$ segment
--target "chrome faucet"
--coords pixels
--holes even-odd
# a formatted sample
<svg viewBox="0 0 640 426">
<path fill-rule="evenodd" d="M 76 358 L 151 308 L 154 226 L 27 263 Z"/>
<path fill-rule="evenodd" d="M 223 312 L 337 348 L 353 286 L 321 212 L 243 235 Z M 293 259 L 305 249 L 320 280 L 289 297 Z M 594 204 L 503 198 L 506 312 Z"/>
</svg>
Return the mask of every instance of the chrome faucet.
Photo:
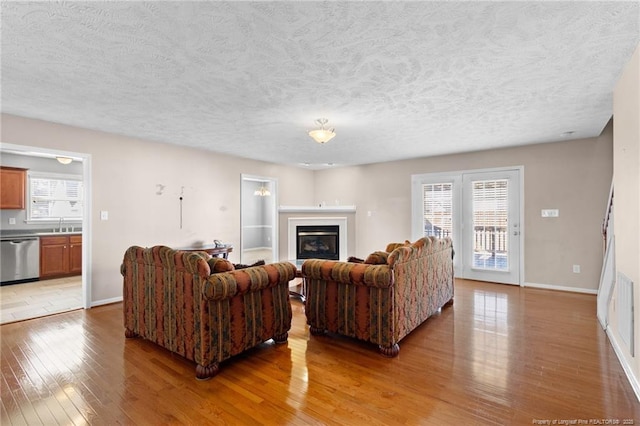
<svg viewBox="0 0 640 426">
<path fill-rule="evenodd" d="M 62 227 L 63 217 L 60 217 L 59 220 L 59 231 L 57 232 L 62 232 Z"/>
</svg>

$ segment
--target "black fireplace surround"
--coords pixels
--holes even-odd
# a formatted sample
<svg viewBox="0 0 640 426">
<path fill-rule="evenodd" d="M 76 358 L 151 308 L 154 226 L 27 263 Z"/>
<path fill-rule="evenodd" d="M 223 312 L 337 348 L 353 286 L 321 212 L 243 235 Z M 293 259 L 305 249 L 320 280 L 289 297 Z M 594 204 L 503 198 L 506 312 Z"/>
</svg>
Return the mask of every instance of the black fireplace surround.
<svg viewBox="0 0 640 426">
<path fill-rule="evenodd" d="M 339 226 L 335 225 L 330 225 L 326 226 L 296 226 L 296 259 L 318 259 L 339 260 Z"/>
</svg>

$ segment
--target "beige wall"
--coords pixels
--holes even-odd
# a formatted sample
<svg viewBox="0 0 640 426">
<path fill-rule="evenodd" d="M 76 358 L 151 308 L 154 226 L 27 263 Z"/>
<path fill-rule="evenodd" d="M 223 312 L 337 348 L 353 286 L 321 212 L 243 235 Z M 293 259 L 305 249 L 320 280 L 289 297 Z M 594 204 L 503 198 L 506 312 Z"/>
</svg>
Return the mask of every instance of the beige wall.
<svg viewBox="0 0 640 426">
<path fill-rule="evenodd" d="M 355 244 L 349 244 L 349 254 L 364 257 L 370 252 L 384 247 L 387 242 L 411 239 L 411 174 L 466 170 L 524 165 L 525 243 L 525 282 L 591 290 L 597 289 L 602 261 L 602 246 L 600 229 L 612 175 L 612 126 L 607 126 L 600 137 L 580 140 L 335 169 L 314 172 L 165 144 L 156 143 L 2 114 L 2 142 L 88 153 L 92 155 L 93 171 L 93 302 L 119 297 L 121 282 L 118 269 L 123 251 L 131 244 L 147 245 L 164 244 L 177 246 L 216 238 L 239 246 L 240 212 L 240 173 L 276 177 L 279 183 L 279 205 L 356 205 L 355 226 L 350 228 L 355 234 Z M 560 208 L 560 218 L 543 220 L 539 213 L 542 208 Z M 179 197 L 183 186 L 183 229 L 179 229 Z M 286 253 L 282 236 L 285 231 L 281 225 L 279 254 Z M 99 221 L 100 210 L 109 210 L 109 221 Z M 572 264 L 581 264 L 582 271 L 579 275 L 572 272 Z M 156 194 L 158 184 L 166 186 L 162 195 Z M 232 260 L 239 261 L 239 253 L 232 253 Z"/>
<path fill-rule="evenodd" d="M 92 301 L 97 302 L 122 297 L 122 279 L 119 273 L 119 266 L 126 248 L 134 244 L 145 246 L 160 244 L 183 246 L 202 240 L 211 242 L 215 238 L 232 244 L 239 249 L 230 255 L 232 261 L 239 262 L 240 232 L 240 174 L 244 173 L 278 178 L 279 204 L 296 205 L 310 204 L 313 200 L 308 189 L 313 187 L 313 172 L 306 170 L 239 158 L 205 151 L 134 139 L 121 136 L 2 114 L 1 142 L 5 143 L 54 149 L 90 154 L 92 165 Z M 179 199 L 183 186 L 183 228 L 180 230 Z M 109 211 L 109 221 L 100 221 L 101 210 Z M 161 196 L 156 194 L 159 184 L 166 186 Z"/>
<path fill-rule="evenodd" d="M 625 68 L 615 88 L 614 95 L 614 223 L 616 271 L 623 273 L 634 282 L 635 326 L 635 341 L 636 355 L 634 359 L 624 344 L 617 344 L 623 363 L 631 366 L 633 377 L 632 382 L 637 393 L 640 375 L 640 357 L 637 353 L 640 339 L 640 266 L 640 44 Z M 616 303 L 615 296 L 609 309 L 610 329 L 610 336 L 614 341 L 618 339 L 618 326 L 615 308 Z"/>
<path fill-rule="evenodd" d="M 389 242 L 411 239 L 411 175 L 416 174 L 514 166 L 524 166 L 524 232 L 525 282 L 595 291 L 598 287 L 602 261 L 602 239 L 600 231 L 612 178 L 612 127 L 609 123 L 600 137 L 520 147 L 351 167 L 316 172 L 315 204 L 324 201 L 331 205 L 337 199 L 342 204 L 357 206 L 356 222 L 357 227 L 355 255 L 362 257 L 375 250 L 381 249 Z M 541 219 L 540 210 L 557 207 L 560 211 L 560 217 L 552 219 Z M 576 274 L 571 271 L 574 264 L 581 264 L 581 274 Z"/>
</svg>

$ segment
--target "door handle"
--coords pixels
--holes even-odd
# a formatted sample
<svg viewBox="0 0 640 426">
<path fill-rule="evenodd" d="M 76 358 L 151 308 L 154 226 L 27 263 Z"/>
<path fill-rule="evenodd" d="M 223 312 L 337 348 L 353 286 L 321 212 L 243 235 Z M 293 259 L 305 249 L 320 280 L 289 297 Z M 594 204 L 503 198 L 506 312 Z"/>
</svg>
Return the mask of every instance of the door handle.
<svg viewBox="0 0 640 426">
<path fill-rule="evenodd" d="M 35 240 L 16 240 L 8 242 L 12 245 L 21 245 L 25 243 L 27 243 Z"/>
</svg>

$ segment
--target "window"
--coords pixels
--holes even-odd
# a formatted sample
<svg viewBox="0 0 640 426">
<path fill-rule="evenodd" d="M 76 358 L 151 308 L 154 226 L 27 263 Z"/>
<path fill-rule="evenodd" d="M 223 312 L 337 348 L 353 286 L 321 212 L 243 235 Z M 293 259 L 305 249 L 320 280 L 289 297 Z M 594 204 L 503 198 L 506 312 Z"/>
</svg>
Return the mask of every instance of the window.
<svg viewBox="0 0 640 426">
<path fill-rule="evenodd" d="M 411 235 L 414 240 L 424 236 L 452 237 L 455 254 L 454 259 L 454 268 L 456 276 L 471 279 L 503 283 L 520 284 L 522 243 L 521 190 L 521 166 L 500 168 L 412 175 L 412 210 Z"/>
<path fill-rule="evenodd" d="M 461 174 L 455 172 L 447 173 L 433 173 L 412 175 L 412 218 L 411 233 L 413 241 L 426 236 L 432 236 L 440 238 L 447 237 L 452 238 L 454 253 L 461 253 L 462 230 L 461 225 L 462 208 L 460 210 L 462 181 Z M 455 255 L 454 260 L 455 275 L 460 276 L 462 263 L 460 255 Z"/>
<path fill-rule="evenodd" d="M 83 185 L 82 176 L 76 175 L 67 175 L 37 172 L 28 172 L 28 220 L 36 221 L 57 220 L 61 218 L 67 220 L 72 219 L 76 221 L 81 221 L 83 214 Z"/>
<path fill-rule="evenodd" d="M 474 235 L 474 248 L 473 267 L 482 269 L 509 270 L 507 251 L 509 235 L 508 230 L 508 179 L 497 179 L 495 180 L 480 180 L 472 182 L 472 200 Z"/>
<path fill-rule="evenodd" d="M 439 238 L 448 237 L 452 237 L 453 215 L 452 209 L 453 207 L 453 183 L 447 182 L 445 183 L 427 183 L 422 185 L 423 195 L 424 236 L 434 236 Z"/>
</svg>

